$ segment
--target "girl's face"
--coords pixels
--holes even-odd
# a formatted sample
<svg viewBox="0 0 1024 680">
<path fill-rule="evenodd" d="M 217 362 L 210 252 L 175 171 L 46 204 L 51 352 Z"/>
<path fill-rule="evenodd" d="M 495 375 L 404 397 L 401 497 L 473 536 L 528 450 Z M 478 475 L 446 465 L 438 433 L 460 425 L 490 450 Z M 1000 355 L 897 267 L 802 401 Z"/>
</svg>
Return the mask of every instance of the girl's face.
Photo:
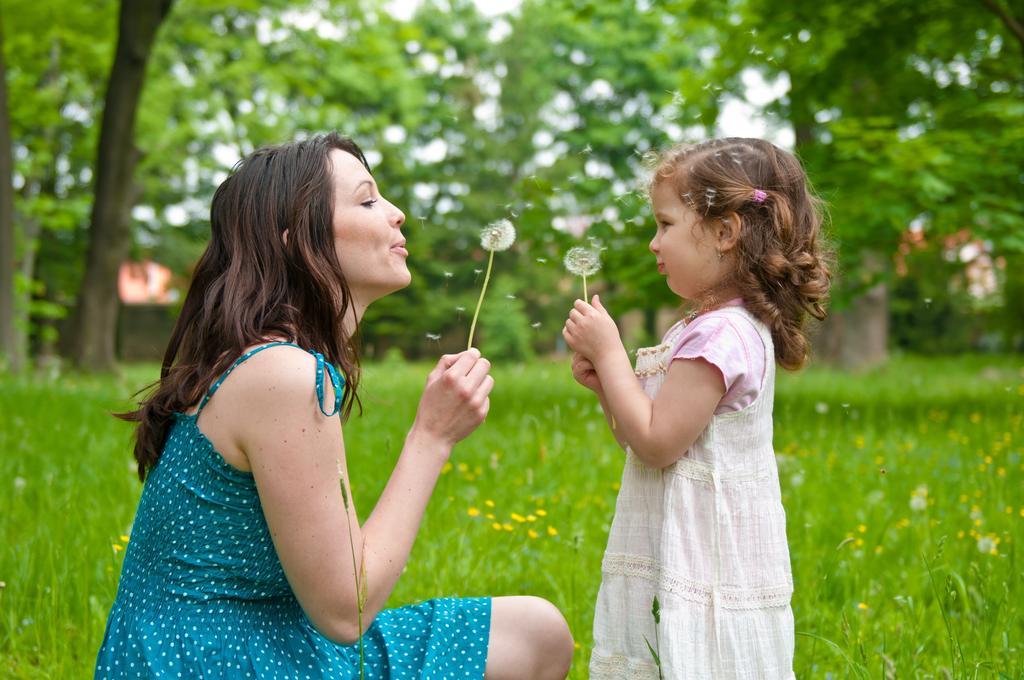
<svg viewBox="0 0 1024 680">
<path fill-rule="evenodd" d="M 648 246 L 656 258 L 659 272 L 666 275 L 669 288 L 680 297 L 687 300 L 695 300 L 714 288 L 722 279 L 724 270 L 715 238 L 712 233 L 706 233 L 699 215 L 680 199 L 670 181 L 661 181 L 653 188 L 652 197 L 653 210 L 657 225 L 656 233 Z"/>
<path fill-rule="evenodd" d="M 412 281 L 406 262 L 408 255 L 401 229 L 406 217 L 403 212 L 381 196 L 373 178 L 359 160 L 345 151 L 333 149 L 330 153 L 334 186 L 333 221 L 334 241 L 338 260 L 356 304 L 365 307 L 375 300 L 405 287 Z"/>
</svg>

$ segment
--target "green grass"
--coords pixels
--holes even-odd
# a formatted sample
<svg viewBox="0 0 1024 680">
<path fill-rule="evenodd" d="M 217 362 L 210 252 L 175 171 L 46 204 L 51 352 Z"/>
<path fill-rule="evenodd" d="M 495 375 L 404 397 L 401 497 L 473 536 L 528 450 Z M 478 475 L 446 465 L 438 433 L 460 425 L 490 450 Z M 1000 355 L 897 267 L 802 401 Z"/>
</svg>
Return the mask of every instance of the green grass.
<svg viewBox="0 0 1024 680">
<path fill-rule="evenodd" d="M 883 370 L 857 375 L 815 370 L 779 377 L 775 433 L 793 562 L 797 677 L 1024 677 L 1024 593 L 1019 545 L 1024 539 L 1024 374 L 1020 357 L 967 357 L 936 360 L 898 358 Z M 390 602 L 396 605 L 440 595 L 534 594 L 550 598 L 566 614 L 579 645 L 571 678 L 586 678 L 592 611 L 622 460 L 589 395 L 572 383 L 567 364 L 543 363 L 522 367 L 499 367 L 489 421 L 452 454 L 452 467 L 441 477 L 411 558 Z M 0 375 L 0 582 L 0 676 L 20 678 L 88 678 L 115 591 L 123 545 L 141 489 L 130 461 L 130 427 L 106 414 L 127 406 L 129 394 L 155 374 L 154 366 L 138 366 L 116 379 L 69 375 L 17 380 Z M 363 415 L 345 426 L 354 498 L 364 518 L 383 487 L 413 414 L 428 366 L 380 363 L 366 368 Z M 910 505 L 916 489 L 927 487 L 923 510 Z"/>
</svg>

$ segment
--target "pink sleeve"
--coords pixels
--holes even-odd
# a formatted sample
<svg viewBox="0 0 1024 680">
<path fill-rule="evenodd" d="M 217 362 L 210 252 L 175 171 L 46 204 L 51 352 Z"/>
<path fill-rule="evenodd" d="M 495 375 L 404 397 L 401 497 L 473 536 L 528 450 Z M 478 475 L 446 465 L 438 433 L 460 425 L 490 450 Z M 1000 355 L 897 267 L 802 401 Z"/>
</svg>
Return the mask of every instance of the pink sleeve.
<svg viewBox="0 0 1024 680">
<path fill-rule="evenodd" d="M 674 347 L 671 359 L 703 359 L 717 368 L 723 379 L 725 393 L 714 414 L 741 410 L 753 403 L 761 389 L 765 370 L 765 346 L 755 327 L 748 321 L 726 313 L 718 314 L 711 312 L 697 318 L 688 325 Z"/>
</svg>

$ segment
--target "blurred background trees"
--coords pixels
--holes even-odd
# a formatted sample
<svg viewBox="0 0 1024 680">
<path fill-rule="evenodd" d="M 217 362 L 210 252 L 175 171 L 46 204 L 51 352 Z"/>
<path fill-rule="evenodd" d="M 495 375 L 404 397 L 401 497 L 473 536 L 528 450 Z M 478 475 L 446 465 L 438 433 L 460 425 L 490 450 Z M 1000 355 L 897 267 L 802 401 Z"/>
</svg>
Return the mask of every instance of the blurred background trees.
<svg viewBox="0 0 1024 680">
<path fill-rule="evenodd" d="M 0 351 L 11 369 L 62 352 L 86 368 L 108 368 L 117 357 L 143 356 L 132 326 L 149 325 L 157 348 L 207 236 L 211 193 L 238 159 L 258 147 L 333 128 L 351 136 L 364 146 L 383 191 L 406 211 L 414 284 L 370 308 L 363 340 L 369 356 L 398 352 L 408 358 L 458 348 L 464 341 L 484 259 L 476 234 L 485 223 L 507 216 L 520 230 L 516 247 L 499 260 L 479 334 L 488 354 L 519 359 L 556 350 L 565 311 L 581 291 L 560 265 L 565 249 L 588 238 L 603 249 L 604 267 L 594 283 L 616 314 L 628 317 L 629 343 L 648 342 L 660 331 L 656 309 L 675 305 L 645 250 L 652 228 L 642 182 L 649 155 L 674 143 L 724 134 L 764 135 L 799 154 L 831 213 L 830 232 L 841 255 L 832 315 L 817 337 L 818 355 L 851 367 L 880 362 L 892 348 L 913 352 L 1016 351 L 1024 345 L 1024 230 L 1024 16 L 1003 0 L 912 2 L 908 0 L 694 2 L 524 0 L 501 15 L 468 0 L 414 2 L 194 0 L 143 3 L 168 12 L 156 25 L 148 61 L 129 53 L 128 64 L 145 70 L 135 116 L 101 132 L 105 103 L 116 90 L 120 2 L 0 0 L 2 35 L 0 149 L 12 172 L 0 164 Z M 138 299 L 125 294 L 132 280 L 153 288 L 142 262 L 158 263 L 169 281 Z M 103 176 L 116 178 L 120 211 L 102 212 Z M 125 266 L 87 276 L 89 251 Z M 125 299 L 155 302 L 145 317 Z M 97 303 L 121 314 L 98 314 Z"/>
</svg>

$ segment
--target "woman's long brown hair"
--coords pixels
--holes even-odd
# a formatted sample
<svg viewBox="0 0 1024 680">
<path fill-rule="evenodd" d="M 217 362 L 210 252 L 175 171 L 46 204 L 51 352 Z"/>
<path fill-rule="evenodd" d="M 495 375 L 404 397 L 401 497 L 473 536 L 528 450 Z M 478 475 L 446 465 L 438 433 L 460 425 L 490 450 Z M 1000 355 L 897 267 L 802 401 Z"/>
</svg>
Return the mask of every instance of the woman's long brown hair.
<svg viewBox="0 0 1024 680">
<path fill-rule="evenodd" d="M 351 311 L 351 294 L 337 258 L 333 235 L 333 187 L 330 151 L 337 148 L 354 156 L 370 170 L 362 152 L 354 142 L 333 132 L 301 141 L 259 149 L 237 164 L 233 172 L 215 191 L 211 208 L 211 240 L 199 261 L 164 356 L 159 382 L 135 411 L 115 415 L 137 423 L 134 452 L 141 481 L 157 463 L 176 414 L 199 402 L 210 386 L 246 348 L 280 336 L 306 349 L 318 351 L 344 374 L 343 418 L 350 413 L 353 403 L 358 401 L 359 363 L 354 339 L 345 332 L 342 321 Z"/>
<path fill-rule="evenodd" d="M 764 140 L 747 138 L 724 138 L 672 149 L 660 158 L 652 180 L 652 188 L 661 182 L 670 182 L 680 199 L 702 217 L 704 228 L 734 212 L 742 222 L 735 252 L 735 270 L 727 283 L 736 286 L 751 313 L 767 325 L 771 332 L 777 362 L 786 369 L 795 370 L 804 365 L 810 349 L 804 327 L 808 314 L 819 320 L 825 318 L 834 255 L 822 232 L 824 213 L 820 200 L 813 195 L 803 168 L 793 155 Z"/>
</svg>

